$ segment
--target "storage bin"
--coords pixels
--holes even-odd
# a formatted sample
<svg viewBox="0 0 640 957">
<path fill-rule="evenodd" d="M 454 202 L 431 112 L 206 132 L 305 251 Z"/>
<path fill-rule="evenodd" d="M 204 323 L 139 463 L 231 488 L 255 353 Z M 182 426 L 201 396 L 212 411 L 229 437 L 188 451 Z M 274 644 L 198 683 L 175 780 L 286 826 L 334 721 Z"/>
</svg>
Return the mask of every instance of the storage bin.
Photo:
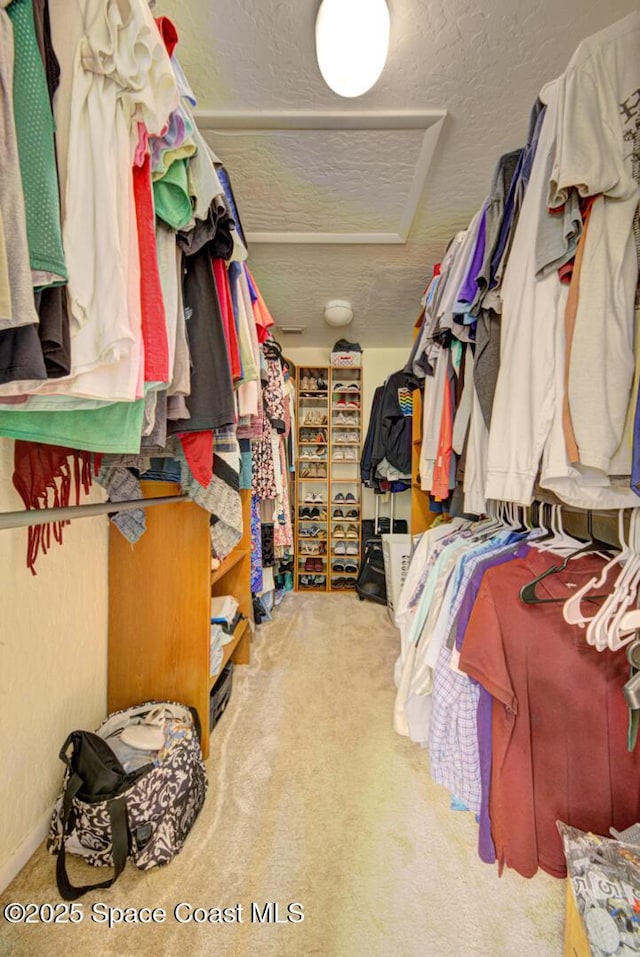
<svg viewBox="0 0 640 957">
<path fill-rule="evenodd" d="M 334 368 L 358 368 L 361 366 L 362 352 L 350 351 L 348 352 L 331 352 L 331 366 Z"/>
<path fill-rule="evenodd" d="M 233 670 L 233 662 L 229 661 L 224 668 L 211 691 L 210 696 L 209 725 L 209 730 L 212 731 L 215 726 L 219 721 L 227 706 L 231 695 Z"/>
</svg>

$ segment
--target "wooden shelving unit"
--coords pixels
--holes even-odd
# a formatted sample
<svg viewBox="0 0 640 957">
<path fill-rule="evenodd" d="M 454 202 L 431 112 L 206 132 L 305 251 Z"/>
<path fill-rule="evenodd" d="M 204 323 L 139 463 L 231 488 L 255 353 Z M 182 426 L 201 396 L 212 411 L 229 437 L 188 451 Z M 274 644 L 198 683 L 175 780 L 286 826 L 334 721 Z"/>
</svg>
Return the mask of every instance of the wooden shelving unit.
<svg viewBox="0 0 640 957">
<path fill-rule="evenodd" d="M 299 591 L 326 592 L 328 588 L 328 518 L 330 423 L 329 407 L 330 385 L 330 370 L 328 366 L 297 367 L 296 396 L 297 449 L 294 517 L 295 551 L 295 589 Z M 317 386 L 309 388 L 309 381 Z"/>
<path fill-rule="evenodd" d="M 300 591 L 343 591 L 355 588 L 360 558 L 361 510 L 360 454 L 362 438 L 362 369 L 315 367 L 298 367 L 296 390 L 297 401 L 298 455 L 296 465 L 295 535 L 296 539 L 296 589 Z M 326 383 L 327 389 L 306 389 L 310 379 Z M 313 474 L 319 464 L 322 477 Z M 345 535 L 336 534 L 342 526 Z M 318 554 L 307 554 L 310 548 Z M 319 501 L 309 501 L 314 495 Z M 345 533 L 350 525 L 350 537 Z M 307 534 L 315 529 L 315 535 Z"/>
<path fill-rule="evenodd" d="M 202 731 L 202 748 L 205 758 L 209 753 L 209 694 L 220 672 L 230 658 L 237 664 L 249 663 L 253 610 L 250 583 L 251 546 L 250 494 L 241 491 L 243 507 L 243 538 L 237 547 L 219 568 L 212 570 L 209 514 L 191 501 L 155 507 L 146 512 L 147 530 L 137 544 L 132 547 L 115 527 L 110 528 L 109 580 L 110 586 L 109 621 L 108 707 L 112 711 L 153 699 L 176 700 L 195 707 L 199 714 Z M 239 623 L 232 639 L 223 649 L 223 665 L 215 675 L 210 675 L 210 609 L 211 595 L 234 594 L 246 620 Z M 161 482 L 143 482 L 143 493 L 147 498 L 179 494 L 179 486 Z"/>
<path fill-rule="evenodd" d="M 362 438 L 362 368 L 331 368 L 331 414 L 330 511 L 329 546 L 330 560 L 329 591 L 352 591 L 355 587 L 360 561 L 362 490 L 360 472 L 360 465 Z"/>
</svg>

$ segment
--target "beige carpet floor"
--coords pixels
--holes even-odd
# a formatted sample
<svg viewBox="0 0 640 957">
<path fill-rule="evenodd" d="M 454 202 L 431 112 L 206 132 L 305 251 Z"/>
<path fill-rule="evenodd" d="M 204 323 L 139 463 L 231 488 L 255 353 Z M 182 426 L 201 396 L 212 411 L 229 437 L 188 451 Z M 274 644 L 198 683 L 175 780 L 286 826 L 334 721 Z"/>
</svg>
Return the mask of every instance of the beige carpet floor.
<svg viewBox="0 0 640 957">
<path fill-rule="evenodd" d="M 290 595 L 276 611 L 274 621 L 257 629 L 250 666 L 236 669 L 231 704 L 214 733 L 208 768 L 210 787 L 208 800 L 181 854 L 167 868 L 141 873 L 129 865 L 116 887 L 82 898 L 83 921 L 75 924 L 10 926 L 0 918 L 0 954 L 15 957 L 178 955 L 222 957 L 561 957 L 564 884 L 541 873 L 531 881 L 480 863 L 476 853 L 476 826 L 471 813 L 450 811 L 448 793 L 429 780 L 428 753 L 392 732 L 393 670 L 398 640 L 385 609 L 349 596 Z M 57 902 L 53 860 L 42 847 L 0 898 L 0 902 Z M 104 915 L 100 902 L 114 908 L 164 908 L 165 923 L 109 926 L 95 919 Z M 173 911 L 180 903 L 179 917 L 202 916 L 195 908 L 229 908 L 228 915 L 243 918 L 235 923 L 178 923 Z M 267 902 L 277 903 L 279 923 L 258 922 Z M 287 922 L 288 904 L 303 906 L 304 920 Z"/>
</svg>

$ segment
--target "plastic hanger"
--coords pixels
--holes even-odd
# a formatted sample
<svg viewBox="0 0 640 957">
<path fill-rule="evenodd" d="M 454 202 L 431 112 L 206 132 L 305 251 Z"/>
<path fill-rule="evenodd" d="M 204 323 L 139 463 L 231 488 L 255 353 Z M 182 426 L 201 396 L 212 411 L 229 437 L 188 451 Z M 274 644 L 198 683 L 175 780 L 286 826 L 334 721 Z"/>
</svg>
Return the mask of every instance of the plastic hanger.
<svg viewBox="0 0 640 957">
<path fill-rule="evenodd" d="M 640 580 L 640 552 L 637 534 L 638 526 L 636 521 L 635 534 L 635 549 L 639 553 L 637 568 L 632 579 L 627 579 L 627 585 L 626 590 L 615 613 L 611 618 L 607 630 L 607 645 L 613 652 L 635 640 L 636 626 L 632 623 L 636 616 L 636 611 L 629 611 L 630 606 L 636 602 Z"/>
<path fill-rule="evenodd" d="M 552 527 L 554 534 L 552 538 L 538 545 L 540 551 L 550 551 L 561 556 L 568 551 L 572 552 L 581 547 L 584 543 L 577 539 L 571 536 L 565 531 L 562 520 L 562 507 L 559 505 L 552 505 Z"/>
<path fill-rule="evenodd" d="M 601 651 L 608 647 L 608 629 L 611 622 L 625 597 L 636 573 L 640 568 L 640 558 L 637 539 L 638 519 L 635 510 L 631 516 L 629 535 L 628 554 L 622 570 L 613 586 L 609 596 L 596 614 L 588 623 L 586 637 L 587 642 Z"/>
<path fill-rule="evenodd" d="M 602 569 L 600 575 L 592 578 L 572 595 L 565 603 L 563 609 L 564 620 L 569 624 L 584 628 L 595 616 L 586 617 L 582 614 L 581 607 L 583 600 L 592 600 L 586 597 L 591 590 L 601 588 L 605 585 L 609 571 L 618 563 L 623 564 L 631 554 L 630 544 L 624 542 L 624 511 L 619 509 L 618 526 L 618 534 L 621 550 Z M 592 520 L 590 512 L 588 520 L 590 528 Z M 594 599 L 599 596 L 590 596 Z"/>
<path fill-rule="evenodd" d="M 547 603 L 564 604 L 566 600 L 561 598 L 539 598 L 536 589 L 538 584 L 549 576 L 558 574 L 565 570 L 572 559 L 610 547 L 604 543 L 592 537 L 586 544 L 570 537 L 566 536 L 567 541 L 571 540 L 580 546 L 565 557 L 561 564 L 552 566 L 521 588 L 520 597 L 523 602 L 530 605 Z M 609 595 L 594 595 L 591 599 L 607 599 Z M 560 534 L 565 535 L 561 523 L 559 527 Z M 591 533 L 591 523 L 589 529 Z"/>
</svg>

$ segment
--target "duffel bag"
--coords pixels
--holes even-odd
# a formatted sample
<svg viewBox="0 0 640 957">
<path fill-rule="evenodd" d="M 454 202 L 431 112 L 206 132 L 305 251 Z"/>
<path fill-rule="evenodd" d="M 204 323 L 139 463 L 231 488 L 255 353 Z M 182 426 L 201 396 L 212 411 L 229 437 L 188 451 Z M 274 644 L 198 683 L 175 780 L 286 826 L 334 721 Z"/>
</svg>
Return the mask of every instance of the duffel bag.
<svg viewBox="0 0 640 957">
<path fill-rule="evenodd" d="M 207 781 L 200 745 L 200 728 L 196 710 L 178 703 L 153 701 L 111 714 L 95 732 L 75 731 L 68 736 L 59 754 L 66 767 L 62 790 L 53 811 L 48 840 L 49 851 L 57 855 L 56 874 L 59 893 L 64 900 L 74 900 L 93 889 L 110 887 L 115 883 L 129 858 L 141 870 L 168 863 L 181 849 L 206 797 Z M 89 865 L 114 867 L 110 879 L 92 884 L 72 887 L 67 873 L 66 853 L 79 854 Z M 150 730 L 156 751 L 130 745 L 129 741 L 146 737 L 139 732 Z"/>
</svg>

